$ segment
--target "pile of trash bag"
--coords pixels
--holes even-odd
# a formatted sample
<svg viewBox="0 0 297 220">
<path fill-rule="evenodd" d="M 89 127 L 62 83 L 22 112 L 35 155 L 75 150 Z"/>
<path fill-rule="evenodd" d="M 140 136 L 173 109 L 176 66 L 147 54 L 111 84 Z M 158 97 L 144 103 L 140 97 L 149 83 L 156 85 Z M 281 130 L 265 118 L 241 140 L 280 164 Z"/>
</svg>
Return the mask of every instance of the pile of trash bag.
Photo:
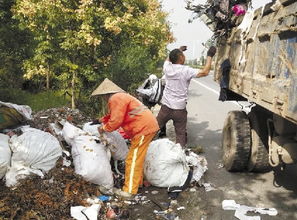
<svg viewBox="0 0 297 220">
<path fill-rule="evenodd" d="M 89 201 L 91 197 L 96 197 L 101 195 L 98 189 L 98 185 L 114 187 L 114 174 L 111 166 L 110 159 L 119 160 L 124 160 L 128 151 L 127 144 L 119 132 L 112 132 L 100 137 L 97 130 L 97 126 L 91 126 L 90 120 L 77 110 L 72 110 L 66 107 L 62 108 L 55 108 L 35 113 L 33 116 L 29 115 L 26 119 L 32 119 L 29 121 L 24 120 L 25 124 L 29 124 L 34 127 L 20 123 L 10 127 L 6 127 L 0 134 L 0 177 L 2 185 L 0 188 L 0 202 L 1 204 L 0 215 L 3 219 L 27 219 L 31 218 L 60 219 L 69 219 L 71 207 L 76 206 L 83 206 L 87 207 L 92 205 Z M 106 209 L 101 203 L 100 210 L 101 213 L 96 213 L 100 219 L 105 219 Z M 20 106 L 12 104 L 18 109 Z"/>
<path fill-rule="evenodd" d="M 245 14 L 247 10 L 251 5 L 251 0 L 208 0 L 206 4 L 200 4 L 193 0 L 187 0 L 187 5 L 186 9 L 194 12 L 194 17 L 188 21 L 190 22 L 198 17 L 207 25 L 210 30 L 214 32 L 214 37 L 222 36 L 228 34 L 231 29 L 236 26 L 236 22 L 237 18 Z"/>
<path fill-rule="evenodd" d="M 105 188 L 122 187 L 124 179 L 124 161 L 129 150 L 127 142 L 118 131 L 109 133 L 99 134 L 97 129 L 99 125 L 92 125 L 91 120 L 78 111 L 64 107 L 44 110 L 28 116 L 31 120 L 25 122 L 30 125 L 17 124 L 20 127 L 6 128 L 0 134 L 0 177 L 1 181 L 0 194 L 0 216 L 4 219 L 68 219 L 72 217 L 76 219 L 85 219 L 81 214 L 91 219 L 125 219 L 129 218 L 130 212 L 127 206 L 149 204 L 150 200 L 144 195 L 140 194 L 135 197 L 133 201 L 118 201 L 115 197 L 102 195 L 98 186 L 104 186 Z M 144 175 L 149 185 L 168 189 L 168 195 L 171 188 L 182 187 L 177 189 L 182 191 L 184 186 L 199 180 L 207 169 L 207 163 L 204 157 L 200 157 L 192 152 L 183 150 L 180 145 L 172 142 L 167 139 L 161 139 L 151 142 L 145 161 Z M 152 210 L 152 215 L 159 215 L 160 213 L 155 214 Z"/>
</svg>

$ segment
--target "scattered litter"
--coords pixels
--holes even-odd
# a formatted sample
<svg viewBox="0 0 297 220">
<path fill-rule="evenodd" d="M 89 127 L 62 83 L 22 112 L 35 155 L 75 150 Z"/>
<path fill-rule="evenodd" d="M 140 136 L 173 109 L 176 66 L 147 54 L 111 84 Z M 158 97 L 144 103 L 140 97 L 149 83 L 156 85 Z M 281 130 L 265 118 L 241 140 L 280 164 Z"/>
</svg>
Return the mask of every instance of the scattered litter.
<svg viewBox="0 0 297 220">
<path fill-rule="evenodd" d="M 126 200 L 124 201 L 123 202 L 128 205 L 134 205 L 138 203 L 136 201 L 128 200 L 130 201 Z"/>
<path fill-rule="evenodd" d="M 239 208 L 240 206 L 240 204 L 238 204 L 234 201 L 236 200 L 225 200 L 222 202 L 222 206 L 223 210 L 235 210 Z"/>
<path fill-rule="evenodd" d="M 66 158 L 63 157 L 63 166 L 67 167 L 71 166 L 71 161 L 66 159 Z"/>
<path fill-rule="evenodd" d="M 109 216 L 118 219 L 129 219 L 131 206 L 129 205 L 143 205 L 152 201 L 140 194 L 136 195 L 132 201 L 120 201 L 113 197 L 105 196 L 101 195 L 97 185 L 92 183 L 78 174 L 76 161 L 79 151 L 73 147 L 73 143 L 81 141 L 80 150 L 87 154 L 94 154 L 95 150 L 91 144 L 103 145 L 107 155 L 108 161 L 113 170 L 114 184 L 119 179 L 124 178 L 120 175 L 124 172 L 124 161 L 118 161 L 113 164 L 110 160 L 110 151 L 104 142 L 96 135 L 87 135 L 87 132 L 81 129 L 87 121 L 92 121 L 77 110 L 73 110 L 68 108 L 54 108 L 39 112 L 33 114 L 33 120 L 29 122 L 30 126 L 36 128 L 41 132 L 53 137 L 62 148 L 59 149 L 59 159 L 54 163 L 54 167 L 49 166 L 49 171 L 41 169 L 43 171 L 37 170 L 35 173 L 27 170 L 19 173 L 22 175 L 31 175 L 27 178 L 23 179 L 18 179 L 18 185 L 12 190 L 3 185 L 0 191 L 1 196 L 0 201 L 1 205 L 0 216 L 23 219 L 28 217 L 36 219 L 42 218 L 47 219 L 52 219 L 53 215 L 57 219 L 67 219 L 71 216 L 75 219 L 104 219 Z M 180 218 L 171 210 L 175 203 L 174 211 L 177 211 L 177 200 L 172 200 L 161 205 L 169 211 L 160 214 L 161 219 L 176 220 Z M 62 129 L 70 123 L 76 127 L 75 132 L 64 139 Z M 19 138 L 22 134 L 21 129 L 11 130 L 11 136 Z M 150 181 L 144 181 L 143 185 L 146 187 L 151 186 Z M 151 192 L 154 196 L 160 192 L 155 190 Z M 190 168 L 185 159 L 185 167 L 186 169 Z M 145 195 L 149 196 L 150 191 L 147 190 Z M 106 137 L 106 141 L 110 141 L 110 137 Z M 0 158 L 4 156 L 1 151 Z M 102 180 L 107 179 L 106 174 Z M 0 137 L 0 142 L 5 139 Z M 125 157 L 124 153 L 119 157 Z M 183 159 L 185 155 L 182 150 Z M 98 161 L 102 164 L 102 159 Z M 92 162 L 92 166 L 97 168 Z M 119 180 L 117 184 L 122 184 Z M 179 210 L 184 209 L 179 206 Z M 84 136 L 88 136 L 87 138 L 83 139 Z M 93 198 L 85 199 L 90 196 Z M 8 136 L 9 141 L 12 138 Z M 33 201 L 28 204 L 27 201 Z M 44 138 L 39 139 L 44 141 Z M 43 177 L 42 179 L 38 175 Z"/>
<path fill-rule="evenodd" d="M 145 180 L 143 182 L 144 187 L 148 187 L 151 186 L 150 182 Z"/>
<path fill-rule="evenodd" d="M 107 211 L 106 216 L 108 219 L 112 219 L 116 218 L 117 215 L 116 214 L 114 210 L 112 209 L 114 208 L 109 207 Z"/>
<path fill-rule="evenodd" d="M 177 200 L 171 200 L 170 205 L 173 206 L 178 204 Z"/>
<path fill-rule="evenodd" d="M 168 213 L 168 210 L 162 211 L 154 210 L 153 212 L 157 215 L 163 215 Z"/>
<path fill-rule="evenodd" d="M 89 117 L 88 117 L 77 109 L 73 109 L 66 107 L 61 107 L 59 108 L 52 108 L 44 110 L 38 112 L 33 115 L 32 123 L 31 127 L 33 127 L 37 128 L 41 130 L 48 130 L 51 123 L 58 123 L 62 121 L 64 121 L 68 119 L 71 123 L 75 125 L 75 126 L 82 127 L 85 122 L 93 120 Z"/>
<path fill-rule="evenodd" d="M 183 206 L 179 207 L 178 206 L 177 210 L 185 210 L 185 207 Z"/>
<path fill-rule="evenodd" d="M 62 152 L 68 157 L 72 156 L 71 155 L 69 151 L 63 150 Z"/>
<path fill-rule="evenodd" d="M 200 180 L 203 175 L 207 170 L 207 161 L 205 157 L 197 155 L 196 153 L 189 151 L 187 156 L 186 157 L 187 164 L 191 167 L 193 167 L 193 174 L 191 182 L 197 181 L 196 182 Z"/>
<path fill-rule="evenodd" d="M 222 206 L 223 210 L 235 210 L 235 214 L 234 216 L 241 220 L 259 220 L 262 218 L 259 216 L 247 216 L 246 214 L 249 212 L 253 212 L 262 214 L 266 214 L 272 216 L 276 216 L 278 213 L 276 209 L 274 208 L 261 208 L 251 207 L 243 205 L 238 204 L 233 200 L 225 200 L 222 202 Z"/>
<path fill-rule="evenodd" d="M 155 190 L 150 193 L 154 195 L 155 195 L 159 193 L 159 192 Z"/>
<path fill-rule="evenodd" d="M 109 196 L 103 195 L 101 195 L 97 198 L 100 200 L 104 202 L 107 201 L 109 201 L 111 197 Z"/>
<path fill-rule="evenodd" d="M 202 184 L 205 188 L 206 193 L 207 192 L 212 191 L 217 189 L 211 185 L 213 184 L 209 183 L 204 183 Z"/>
<path fill-rule="evenodd" d="M 150 202 L 150 200 L 145 196 L 143 196 L 139 194 L 135 196 L 134 199 L 136 203 L 141 204 L 145 204 Z"/>
<path fill-rule="evenodd" d="M 222 163 L 217 163 L 216 165 L 218 169 L 220 169 L 224 167 L 224 164 Z"/>
<path fill-rule="evenodd" d="M 78 220 L 97 220 L 99 211 L 101 207 L 100 204 L 93 204 L 93 205 L 89 207 L 79 206 L 71 207 L 70 213 L 71 211 L 71 217 L 72 217 Z"/>
<path fill-rule="evenodd" d="M 179 220 L 179 218 L 175 213 L 171 212 L 167 211 L 169 210 L 161 211 L 154 210 L 154 214 L 158 215 L 157 216 L 161 217 L 166 220 Z"/>
<path fill-rule="evenodd" d="M 201 220 L 207 220 L 207 216 L 203 215 L 202 215 L 200 219 Z"/>
<path fill-rule="evenodd" d="M 195 192 L 198 191 L 194 188 L 190 188 L 189 192 L 190 191 L 191 192 Z"/>
</svg>

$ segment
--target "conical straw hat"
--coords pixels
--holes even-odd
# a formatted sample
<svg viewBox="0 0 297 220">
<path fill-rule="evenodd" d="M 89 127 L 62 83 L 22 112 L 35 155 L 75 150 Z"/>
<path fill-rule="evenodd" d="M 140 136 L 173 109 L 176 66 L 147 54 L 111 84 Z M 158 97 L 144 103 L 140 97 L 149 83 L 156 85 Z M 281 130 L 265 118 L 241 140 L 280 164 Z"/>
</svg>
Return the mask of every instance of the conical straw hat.
<svg viewBox="0 0 297 220">
<path fill-rule="evenodd" d="M 91 96 L 100 95 L 115 93 L 120 92 L 126 92 L 107 78 L 105 78 L 103 82 L 92 92 Z"/>
</svg>

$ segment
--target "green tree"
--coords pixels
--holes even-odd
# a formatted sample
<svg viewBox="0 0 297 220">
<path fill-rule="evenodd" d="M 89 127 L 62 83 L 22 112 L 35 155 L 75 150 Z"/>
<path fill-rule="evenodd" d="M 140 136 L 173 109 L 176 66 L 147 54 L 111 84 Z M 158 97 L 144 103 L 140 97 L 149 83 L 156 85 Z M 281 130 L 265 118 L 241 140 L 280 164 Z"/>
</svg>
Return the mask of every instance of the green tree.
<svg viewBox="0 0 297 220">
<path fill-rule="evenodd" d="M 31 36 L 29 32 L 25 30 L 20 29 L 18 25 L 18 21 L 12 18 L 11 8 L 14 4 L 15 0 L 0 0 L 0 61 L 0 87 L 7 87 L 18 88 L 22 86 L 23 80 L 22 61 L 30 56 L 30 52 Z"/>
<path fill-rule="evenodd" d="M 37 76 L 44 76 L 48 86 L 50 77 L 60 81 L 59 87 L 66 89 L 71 88 L 72 100 L 72 107 L 75 108 L 75 97 L 83 91 L 87 94 L 105 77 L 111 78 L 126 90 L 133 82 L 143 78 L 143 73 L 150 70 L 159 59 L 165 55 L 165 46 L 173 40 L 165 19 L 166 15 L 162 10 L 157 0 L 126 0 L 120 1 L 104 0 L 18 0 L 14 9 L 15 17 L 32 32 L 36 45 L 34 49 L 34 56 L 24 62 L 25 75 L 29 80 Z"/>
</svg>

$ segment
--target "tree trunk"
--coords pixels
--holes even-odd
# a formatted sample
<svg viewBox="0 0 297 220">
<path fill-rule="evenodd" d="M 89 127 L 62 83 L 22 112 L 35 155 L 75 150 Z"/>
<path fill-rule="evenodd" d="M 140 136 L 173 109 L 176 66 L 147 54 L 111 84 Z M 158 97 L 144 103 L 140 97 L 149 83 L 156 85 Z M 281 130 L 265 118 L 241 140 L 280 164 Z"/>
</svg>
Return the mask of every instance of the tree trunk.
<svg viewBox="0 0 297 220">
<path fill-rule="evenodd" d="M 71 93 L 72 97 L 72 104 L 71 102 L 72 106 L 72 109 L 75 109 L 76 108 L 75 101 L 75 82 L 76 74 L 74 70 L 73 72 L 73 76 L 71 85 L 72 87 L 72 95 Z"/>
<path fill-rule="evenodd" d="M 46 77 L 46 89 L 49 90 L 50 88 L 50 74 L 49 65 L 48 67 Z"/>
</svg>

